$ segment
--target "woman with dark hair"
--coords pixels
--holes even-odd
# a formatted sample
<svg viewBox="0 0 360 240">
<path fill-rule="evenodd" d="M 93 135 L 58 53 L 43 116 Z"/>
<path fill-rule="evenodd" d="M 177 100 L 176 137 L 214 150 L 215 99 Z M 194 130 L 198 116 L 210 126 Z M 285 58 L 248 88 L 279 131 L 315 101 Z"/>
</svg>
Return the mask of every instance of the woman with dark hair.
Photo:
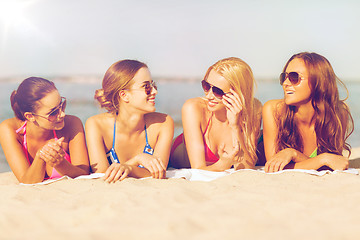
<svg viewBox="0 0 360 240">
<path fill-rule="evenodd" d="M 19 182 L 24 183 L 37 183 L 49 178 L 54 179 L 66 175 L 72 177 L 89 174 L 89 164 L 83 127 L 80 119 L 74 116 L 69 115 L 65 115 L 66 99 L 60 95 L 53 82 L 47 80 L 42 78 L 31 77 L 26 79 L 19 85 L 18 89 L 11 94 L 11 105 L 16 117 L 3 121 L 0 125 L 0 142 L 9 165 Z"/>
<path fill-rule="evenodd" d="M 267 160 L 265 167 L 265 172 L 275 172 L 287 168 L 313 169 L 328 168 L 335 170 L 343 170 L 348 168 L 348 158 L 342 155 L 343 150 L 347 150 L 350 156 L 350 146 L 345 142 L 353 130 L 353 120 L 348 107 L 343 100 L 340 100 L 338 91 L 337 82 L 345 86 L 336 76 L 331 65 L 327 59 L 319 54 L 304 52 L 292 56 L 286 64 L 283 71 L 280 76 L 280 82 L 284 91 L 284 99 L 278 100 L 271 100 L 266 103 L 263 108 L 263 127 L 265 154 Z"/>
<path fill-rule="evenodd" d="M 165 114 L 155 112 L 155 97 L 157 93 L 157 88 L 155 83 L 152 79 L 147 65 L 141 62 L 134 60 L 124 60 L 114 63 L 107 71 L 103 79 L 102 88 L 96 91 L 95 98 L 107 112 L 93 116 L 87 120 L 85 128 L 90 160 L 92 171 L 96 172 L 105 173 L 104 180 L 110 183 L 115 181 L 122 180 L 128 176 L 140 178 L 151 176 L 155 178 L 166 178 L 166 171 L 174 129 L 174 124 L 172 118 Z"/>
</svg>

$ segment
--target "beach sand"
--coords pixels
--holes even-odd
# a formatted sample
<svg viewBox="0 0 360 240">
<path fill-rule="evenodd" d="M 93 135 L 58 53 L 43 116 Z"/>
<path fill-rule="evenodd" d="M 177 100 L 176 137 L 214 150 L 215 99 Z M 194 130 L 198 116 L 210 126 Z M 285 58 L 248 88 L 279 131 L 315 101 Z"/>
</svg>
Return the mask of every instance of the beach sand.
<svg viewBox="0 0 360 240">
<path fill-rule="evenodd" d="M 241 171 L 209 182 L 191 181 L 183 179 L 170 179 L 162 180 L 129 178 L 114 184 L 106 184 L 101 179 L 85 180 L 68 179 L 45 185 L 27 186 L 19 185 L 14 175 L 10 172 L 0 174 L 0 239 L 159 239 L 360 239 L 360 176 L 348 173 L 327 174 L 321 177 L 299 172 L 286 172 L 279 174 L 269 174 L 253 171 Z M 353 151 L 350 163 L 351 168 L 360 168 L 360 147 Z"/>
</svg>

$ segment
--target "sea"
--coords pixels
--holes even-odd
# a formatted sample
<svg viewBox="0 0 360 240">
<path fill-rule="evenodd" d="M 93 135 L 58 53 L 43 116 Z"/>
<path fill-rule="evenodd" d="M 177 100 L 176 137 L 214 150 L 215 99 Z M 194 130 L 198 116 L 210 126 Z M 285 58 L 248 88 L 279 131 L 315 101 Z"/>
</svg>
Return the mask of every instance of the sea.
<svg viewBox="0 0 360 240">
<path fill-rule="evenodd" d="M 67 103 L 66 114 L 76 115 L 85 123 L 86 119 L 93 115 L 99 114 L 104 111 L 94 99 L 95 90 L 101 88 L 102 76 L 72 76 L 70 77 L 49 77 L 46 79 L 53 80 L 61 95 L 67 98 Z M 156 108 L 158 112 L 167 113 L 174 119 L 175 125 L 175 136 L 179 135 L 182 131 L 181 114 L 181 108 L 186 99 L 202 96 L 204 95 L 200 82 L 201 78 L 162 77 L 154 78 L 158 86 L 158 93 L 156 97 Z M 355 124 L 355 128 L 354 133 L 350 136 L 348 141 L 352 147 L 360 147 L 360 134 L 358 134 L 360 127 L 360 81 L 352 80 L 343 80 L 349 92 L 349 97 L 346 101 L 350 108 Z M 16 89 L 23 78 L 9 78 L 5 79 L 0 79 L 0 122 L 14 116 L 13 112 L 10 105 L 10 96 L 12 91 Z M 282 98 L 283 94 L 282 88 L 277 80 L 273 79 L 261 79 L 257 81 L 257 86 L 255 91 L 255 95 L 263 104 L 269 100 Z M 11 171 L 3 153 L 3 149 L 0 147 L 0 172 Z M 339 91 L 342 98 L 346 98 L 346 90 L 339 85 Z"/>
</svg>

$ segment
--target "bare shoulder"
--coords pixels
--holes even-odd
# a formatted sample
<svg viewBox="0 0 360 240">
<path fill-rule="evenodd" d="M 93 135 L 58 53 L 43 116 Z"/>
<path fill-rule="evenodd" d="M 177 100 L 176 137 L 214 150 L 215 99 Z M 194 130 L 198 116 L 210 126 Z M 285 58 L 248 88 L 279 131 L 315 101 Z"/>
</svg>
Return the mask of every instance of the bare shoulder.
<svg viewBox="0 0 360 240">
<path fill-rule="evenodd" d="M 285 107 L 285 103 L 284 103 L 283 99 L 273 99 L 275 100 L 270 100 L 265 103 L 263 107 L 263 113 L 281 113 Z"/>
<path fill-rule="evenodd" d="M 195 98 L 187 99 L 182 108 L 182 114 L 188 114 L 192 116 L 204 116 L 207 110 L 207 102 L 204 98 L 199 97 Z"/>
<path fill-rule="evenodd" d="M 14 118 L 7 119 L 0 123 L 0 132 L 3 132 L 8 130 L 12 131 L 16 131 L 23 123 L 22 121 L 14 117 Z"/>
<path fill-rule="evenodd" d="M 153 124 L 167 125 L 169 124 L 173 125 L 173 120 L 170 115 L 162 113 L 157 112 L 153 112 L 145 115 L 145 121 L 146 121 L 148 125 Z"/>
<path fill-rule="evenodd" d="M 92 116 L 86 120 L 85 127 L 88 128 L 88 127 L 95 128 L 93 127 L 101 129 L 106 128 L 110 125 L 114 124 L 114 120 L 115 118 L 114 114 L 108 113 L 103 113 L 99 114 Z"/>
</svg>

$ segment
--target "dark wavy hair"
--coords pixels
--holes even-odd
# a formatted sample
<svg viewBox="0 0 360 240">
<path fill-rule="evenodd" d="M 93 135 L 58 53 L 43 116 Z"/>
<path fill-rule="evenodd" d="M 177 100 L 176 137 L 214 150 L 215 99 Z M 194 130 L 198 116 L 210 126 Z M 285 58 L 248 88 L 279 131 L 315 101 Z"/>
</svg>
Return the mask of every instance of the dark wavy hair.
<svg viewBox="0 0 360 240">
<path fill-rule="evenodd" d="M 27 112 L 36 112 L 38 105 L 38 101 L 45 97 L 49 93 L 55 90 L 57 90 L 53 82 L 42 78 L 36 77 L 31 77 L 22 81 L 17 90 L 13 91 L 10 97 L 11 105 L 15 115 L 19 120 L 25 121 L 26 119 L 24 115 Z"/>
<path fill-rule="evenodd" d="M 342 81 L 337 78 L 331 65 L 326 58 L 316 53 L 303 52 L 293 55 L 287 62 L 283 70 L 284 73 L 292 60 L 297 58 L 303 60 L 308 72 L 308 80 L 311 91 L 311 103 L 315 111 L 315 113 L 312 120 L 315 122 L 315 129 L 317 140 L 317 150 L 318 154 L 325 153 L 330 153 L 342 155 L 343 150 L 347 150 L 350 156 L 351 151 L 350 146 L 346 141 L 354 129 L 354 122 L 349 109 L 345 102 L 348 96 L 348 90 Z M 278 143 L 278 151 L 287 148 L 293 148 L 303 153 L 303 141 L 298 128 L 295 123 L 294 118 L 296 107 L 294 106 L 285 105 L 285 112 L 279 113 L 277 117 L 279 122 Z M 340 99 L 337 84 L 337 82 L 343 86 L 347 93 L 347 97 L 343 100 Z"/>
<path fill-rule="evenodd" d="M 100 103 L 101 107 L 106 109 L 112 113 L 118 113 L 119 107 L 119 92 L 124 89 L 125 89 L 131 85 L 131 81 L 134 77 L 137 72 L 142 68 L 148 68 L 146 64 L 136 60 L 130 60 L 126 59 L 121 61 L 116 62 L 109 67 L 104 76 L 102 83 L 102 89 L 96 90 L 94 98 Z"/>
</svg>

